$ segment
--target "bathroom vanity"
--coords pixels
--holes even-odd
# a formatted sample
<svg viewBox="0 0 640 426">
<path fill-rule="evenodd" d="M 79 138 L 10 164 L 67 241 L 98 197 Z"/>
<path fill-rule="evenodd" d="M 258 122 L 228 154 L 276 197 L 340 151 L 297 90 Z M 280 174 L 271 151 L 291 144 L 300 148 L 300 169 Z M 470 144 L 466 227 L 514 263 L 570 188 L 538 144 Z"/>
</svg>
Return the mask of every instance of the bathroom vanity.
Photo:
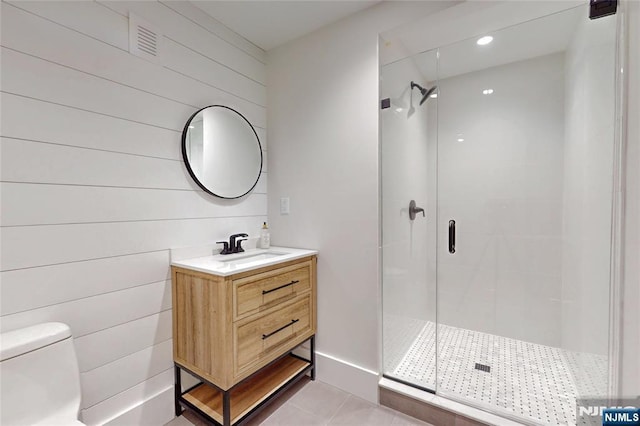
<svg viewBox="0 0 640 426">
<path fill-rule="evenodd" d="M 316 251 L 273 247 L 265 250 L 256 249 L 234 255 L 208 256 L 172 262 L 173 332 L 173 342 L 176 379 L 176 416 L 182 412 L 182 405 L 197 411 L 210 421 L 226 426 L 239 423 L 258 410 L 281 391 L 308 373 L 314 378 L 315 370 L 314 338 L 316 330 Z M 187 390 L 182 389 L 181 369 L 202 381 Z M 291 352 L 309 340 L 308 358 Z"/>
</svg>

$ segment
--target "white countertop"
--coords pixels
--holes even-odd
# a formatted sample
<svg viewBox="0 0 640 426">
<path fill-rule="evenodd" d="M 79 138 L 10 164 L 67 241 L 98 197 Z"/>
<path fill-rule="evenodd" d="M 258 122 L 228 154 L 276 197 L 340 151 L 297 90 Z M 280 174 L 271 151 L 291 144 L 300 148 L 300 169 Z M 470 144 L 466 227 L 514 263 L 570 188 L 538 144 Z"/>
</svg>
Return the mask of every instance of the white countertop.
<svg viewBox="0 0 640 426">
<path fill-rule="evenodd" d="M 318 251 L 305 249 L 281 247 L 271 247 L 268 249 L 251 249 L 241 253 L 226 255 L 212 255 L 187 259 L 171 261 L 171 265 L 185 268 L 220 276 L 227 276 L 256 269 L 313 255 L 317 255 Z"/>
</svg>

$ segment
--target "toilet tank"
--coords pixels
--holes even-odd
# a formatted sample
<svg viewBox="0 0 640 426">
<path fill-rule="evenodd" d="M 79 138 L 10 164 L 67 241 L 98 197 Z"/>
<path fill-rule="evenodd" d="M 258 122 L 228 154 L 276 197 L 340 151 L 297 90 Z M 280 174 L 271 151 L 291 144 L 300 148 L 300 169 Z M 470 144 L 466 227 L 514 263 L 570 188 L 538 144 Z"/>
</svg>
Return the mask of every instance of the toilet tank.
<svg viewBox="0 0 640 426">
<path fill-rule="evenodd" d="M 80 381 L 78 365 L 70 329 L 65 323 L 45 323 L 0 334 L 0 424 L 4 426 L 44 424 L 56 425 L 71 424 L 77 421 L 80 405 Z"/>
</svg>

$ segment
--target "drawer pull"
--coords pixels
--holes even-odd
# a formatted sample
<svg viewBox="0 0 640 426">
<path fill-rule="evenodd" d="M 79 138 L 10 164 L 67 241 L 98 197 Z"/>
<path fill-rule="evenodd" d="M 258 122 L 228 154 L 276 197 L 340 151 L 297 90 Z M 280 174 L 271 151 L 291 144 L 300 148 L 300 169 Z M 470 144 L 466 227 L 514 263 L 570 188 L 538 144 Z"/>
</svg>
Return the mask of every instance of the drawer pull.
<svg viewBox="0 0 640 426">
<path fill-rule="evenodd" d="M 262 337 L 263 340 L 266 339 L 271 336 L 294 324 L 299 321 L 299 319 L 295 319 L 290 322 L 290 323 L 283 326 L 272 332 L 267 334 L 263 334 Z"/>
<path fill-rule="evenodd" d="M 264 295 L 278 290 L 295 284 L 299 282 L 299 280 L 292 280 L 291 282 L 280 286 L 269 290 L 263 290 L 262 293 Z"/>
</svg>

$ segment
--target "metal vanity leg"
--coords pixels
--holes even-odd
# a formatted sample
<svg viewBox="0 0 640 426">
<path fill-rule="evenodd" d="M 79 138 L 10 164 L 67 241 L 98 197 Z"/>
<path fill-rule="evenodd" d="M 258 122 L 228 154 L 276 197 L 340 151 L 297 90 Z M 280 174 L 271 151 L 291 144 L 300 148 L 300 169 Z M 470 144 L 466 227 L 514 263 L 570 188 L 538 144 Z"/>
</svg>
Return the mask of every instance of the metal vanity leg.
<svg viewBox="0 0 640 426">
<path fill-rule="evenodd" d="M 176 417 L 182 415 L 182 408 L 179 402 L 181 395 L 182 388 L 181 385 L 181 373 L 179 367 L 174 365 L 175 381 L 174 393 L 175 413 Z"/>
<path fill-rule="evenodd" d="M 230 426 L 231 424 L 230 398 L 230 390 L 226 390 L 228 391 L 223 391 L 223 425 L 226 426 Z"/>
<path fill-rule="evenodd" d="M 311 363 L 313 367 L 311 370 L 311 380 L 315 380 L 316 376 L 316 364 L 315 343 L 315 334 L 312 338 L 311 336 L 310 345 L 310 351 Z"/>
</svg>

